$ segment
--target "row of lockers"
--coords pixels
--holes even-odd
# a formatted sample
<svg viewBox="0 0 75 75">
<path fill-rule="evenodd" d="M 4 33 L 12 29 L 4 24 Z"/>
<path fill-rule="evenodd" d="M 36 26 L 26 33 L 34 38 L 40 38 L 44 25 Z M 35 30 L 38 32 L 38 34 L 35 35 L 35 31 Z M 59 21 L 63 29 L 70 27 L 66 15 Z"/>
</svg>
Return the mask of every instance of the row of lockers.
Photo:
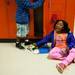
<svg viewBox="0 0 75 75">
<path fill-rule="evenodd" d="M 51 21 L 55 19 L 65 19 L 67 22 L 68 20 L 69 26 L 71 29 L 72 32 L 74 28 L 74 24 L 75 8 L 75 0 L 45 0 L 45 1 L 42 8 L 38 8 L 36 11 L 35 9 L 36 13 L 32 10 L 30 10 L 30 26 L 29 24 L 30 28 L 29 37 L 31 38 L 38 37 L 36 38 L 44 36 L 50 32 L 52 30 L 53 26 L 52 22 Z M 16 13 L 15 15 L 16 11 L 16 4 L 15 0 L 0 0 L 0 39 L 15 39 L 16 37 L 16 17 L 15 19 Z M 42 30 L 41 32 L 43 32 L 41 34 L 41 36 L 39 33 L 41 33 L 39 32 L 38 29 L 39 31 L 39 27 L 36 26 L 36 23 L 39 22 L 43 25 L 40 26 Z M 42 16 L 41 17 L 42 20 L 40 21 L 35 21 L 38 19 L 37 18 L 39 19 L 38 20 L 41 18 L 39 16 L 38 13 L 40 14 L 40 12 Z M 38 15 L 38 17 L 36 17 L 34 17 L 35 14 Z M 38 34 L 37 36 L 37 33 L 34 32 L 38 32 L 39 36 Z M 36 28 L 38 28 L 37 31 L 36 31 Z"/>
</svg>

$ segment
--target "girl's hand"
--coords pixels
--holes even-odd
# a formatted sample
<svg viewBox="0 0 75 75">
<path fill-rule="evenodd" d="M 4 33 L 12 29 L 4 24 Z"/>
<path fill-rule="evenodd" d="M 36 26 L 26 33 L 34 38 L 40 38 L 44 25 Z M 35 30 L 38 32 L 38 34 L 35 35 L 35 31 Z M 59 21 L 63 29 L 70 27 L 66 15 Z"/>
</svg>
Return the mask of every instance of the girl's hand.
<svg viewBox="0 0 75 75">
<path fill-rule="evenodd" d="M 37 49 L 38 48 L 34 42 L 33 44 L 29 45 L 27 49 L 31 51 Z"/>
<path fill-rule="evenodd" d="M 31 51 L 31 52 L 35 54 L 39 54 L 39 50 L 37 46 L 34 44 L 30 44 L 32 45 L 29 45 L 27 49 Z"/>
</svg>

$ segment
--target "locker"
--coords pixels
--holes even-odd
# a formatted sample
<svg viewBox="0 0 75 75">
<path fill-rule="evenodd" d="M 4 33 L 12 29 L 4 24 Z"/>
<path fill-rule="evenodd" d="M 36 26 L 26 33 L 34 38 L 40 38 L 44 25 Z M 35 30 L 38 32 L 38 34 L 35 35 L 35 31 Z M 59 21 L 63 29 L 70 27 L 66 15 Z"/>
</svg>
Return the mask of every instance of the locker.
<svg viewBox="0 0 75 75">
<path fill-rule="evenodd" d="M 16 37 L 16 18 L 15 20 L 16 13 L 15 15 L 16 11 L 16 5 L 15 0 L 6 0 L 7 12 L 6 10 L 7 16 L 7 18 L 8 22 L 7 20 L 8 24 L 8 33 L 9 39 L 12 39 Z"/>
<path fill-rule="evenodd" d="M 16 34 L 16 26 L 15 23 L 16 25 L 15 20 L 16 22 L 15 17 L 15 11 L 16 7 L 15 0 L 0 0 L 0 11 L 1 9 L 0 16 L 0 39 L 11 39 L 17 37 L 15 36 Z"/>
<path fill-rule="evenodd" d="M 59 19 L 65 19 L 66 11 L 66 7 L 65 9 L 66 5 L 66 1 L 65 3 L 66 0 L 46 0 L 44 6 L 44 37 L 49 31 L 50 33 L 53 29 L 53 23 L 51 23 L 54 18 L 54 20 Z M 46 6 L 46 7 L 45 8 L 45 6 Z M 53 18 L 53 19 L 52 20 L 52 18 Z"/>
<path fill-rule="evenodd" d="M 7 19 L 7 15 L 6 11 L 7 11 L 5 0 L 0 0 L 0 38 L 8 38 L 8 28 Z"/>
<path fill-rule="evenodd" d="M 49 32 L 51 32 L 53 27 L 53 24 L 50 23 L 52 19 L 52 17 L 56 18 L 57 19 L 62 19 L 66 20 L 69 24 L 69 26 L 72 32 L 73 32 L 74 27 L 73 29 L 74 26 L 74 22 L 75 10 L 75 6 L 74 8 L 75 4 L 75 0 L 45 0 L 44 7 L 44 13 L 43 18 L 44 16 L 43 25 L 43 33 L 44 31 L 43 36 L 44 36 Z M 53 16 L 54 15 L 56 16 Z"/>
<path fill-rule="evenodd" d="M 39 22 L 39 20 L 35 22 L 37 23 L 33 22 L 35 21 L 34 13 L 35 14 L 37 13 L 37 15 L 39 10 L 40 12 L 39 8 L 36 12 L 36 13 L 33 12 L 35 12 L 34 10 L 30 9 L 30 25 L 29 38 L 42 38 L 40 37 L 44 36 L 53 30 L 53 22 L 57 19 L 62 19 L 66 20 L 69 24 L 69 26 L 71 30 L 71 31 L 75 31 L 73 30 L 74 26 L 74 22 L 75 10 L 75 0 L 45 0 L 44 5 L 43 3 L 42 11 L 41 16 L 42 14 L 41 18 L 42 16 L 42 23 L 41 21 L 42 27 L 42 34 L 40 34 L 36 36 L 35 32 L 36 32 L 34 28 L 35 28 L 36 23 L 39 24 L 36 22 Z M 15 20 L 16 12 L 16 4 L 15 0 L 0 0 L 0 11 L 1 9 L 0 14 L 0 39 L 15 39 L 16 37 L 16 18 Z M 37 32 L 41 33 L 38 31 L 38 30 L 37 28 Z M 40 18 L 39 16 L 38 19 Z M 30 0 L 32 1 L 34 0 Z"/>
</svg>

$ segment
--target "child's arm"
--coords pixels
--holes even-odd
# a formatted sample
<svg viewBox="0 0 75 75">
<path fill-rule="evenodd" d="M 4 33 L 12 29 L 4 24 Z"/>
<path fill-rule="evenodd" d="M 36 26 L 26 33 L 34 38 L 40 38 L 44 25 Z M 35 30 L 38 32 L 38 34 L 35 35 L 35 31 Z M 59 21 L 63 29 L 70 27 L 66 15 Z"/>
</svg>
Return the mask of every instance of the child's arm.
<svg viewBox="0 0 75 75">
<path fill-rule="evenodd" d="M 41 6 L 42 6 L 44 0 L 37 0 L 37 1 L 32 3 L 28 0 L 24 0 L 24 4 L 25 8 L 28 8 L 35 9 Z"/>
<path fill-rule="evenodd" d="M 40 46 L 46 44 L 48 42 L 52 42 L 52 40 L 54 37 L 53 38 L 54 32 L 52 32 L 47 35 L 41 40 L 37 42 L 36 43 L 36 44 L 39 48 Z"/>
</svg>

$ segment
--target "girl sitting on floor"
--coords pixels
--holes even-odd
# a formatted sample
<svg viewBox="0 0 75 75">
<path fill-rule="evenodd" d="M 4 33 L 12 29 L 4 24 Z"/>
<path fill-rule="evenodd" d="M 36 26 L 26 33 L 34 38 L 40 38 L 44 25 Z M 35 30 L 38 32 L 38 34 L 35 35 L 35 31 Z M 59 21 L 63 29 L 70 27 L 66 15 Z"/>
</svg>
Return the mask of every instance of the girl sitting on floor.
<svg viewBox="0 0 75 75">
<path fill-rule="evenodd" d="M 75 39 L 72 32 L 70 30 L 68 26 L 68 23 L 66 21 L 62 20 L 57 20 L 54 25 L 54 30 L 41 40 L 37 42 L 33 45 L 35 45 L 35 47 L 39 47 L 44 44 L 48 42 L 51 42 L 52 43 L 51 48 L 51 49 L 48 55 L 48 59 L 52 59 L 61 60 L 61 63 L 57 64 L 56 66 L 57 70 L 61 73 L 63 73 L 64 69 L 70 64 L 72 63 L 72 62 L 75 58 Z"/>
</svg>

